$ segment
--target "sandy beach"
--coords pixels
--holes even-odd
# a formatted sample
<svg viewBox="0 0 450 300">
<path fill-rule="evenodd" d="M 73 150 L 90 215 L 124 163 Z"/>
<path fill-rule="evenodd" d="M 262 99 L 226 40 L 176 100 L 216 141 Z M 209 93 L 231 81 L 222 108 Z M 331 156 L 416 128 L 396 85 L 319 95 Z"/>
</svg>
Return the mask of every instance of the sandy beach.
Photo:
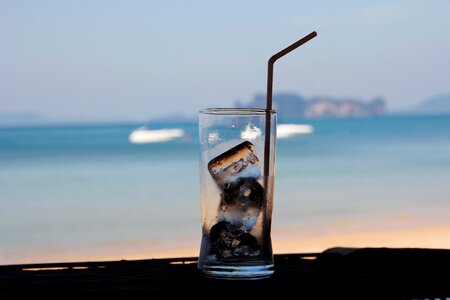
<svg viewBox="0 0 450 300">
<path fill-rule="evenodd" d="M 299 253 L 317 253 L 333 247 L 359 248 L 368 247 L 413 248 L 450 249 L 450 221 L 444 218 L 445 212 L 440 217 L 433 220 L 404 215 L 400 215 L 390 221 L 362 220 L 344 221 L 324 224 L 318 227 L 299 226 L 287 227 L 274 227 L 272 234 L 273 249 L 275 254 Z M 73 249 L 52 247 L 39 252 L 35 251 L 31 253 L 26 249 L 9 253 L 3 253 L 3 257 L 12 264 L 23 263 L 48 262 L 104 261 L 128 259 L 126 260 L 158 258 L 197 257 L 199 250 L 200 234 L 189 236 L 180 236 L 148 241 L 123 242 L 119 241 L 105 244 L 94 244 L 92 248 L 79 248 Z"/>
</svg>

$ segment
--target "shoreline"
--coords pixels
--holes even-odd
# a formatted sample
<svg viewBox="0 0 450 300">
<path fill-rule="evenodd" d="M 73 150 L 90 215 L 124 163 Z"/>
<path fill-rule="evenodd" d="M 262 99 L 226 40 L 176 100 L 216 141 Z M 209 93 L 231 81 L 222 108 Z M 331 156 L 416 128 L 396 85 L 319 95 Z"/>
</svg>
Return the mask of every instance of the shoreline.
<svg viewBox="0 0 450 300">
<path fill-rule="evenodd" d="M 308 253 L 318 253 L 330 248 L 337 247 L 363 248 L 369 247 L 406 248 L 419 248 L 450 249 L 450 220 L 445 224 L 418 224 L 414 226 L 403 224 L 396 224 L 384 222 L 377 229 L 370 222 L 357 228 L 351 228 L 346 224 L 332 229 L 326 227 L 318 228 L 299 226 L 272 229 L 272 243 L 275 254 Z M 89 245 L 76 250 L 67 248 L 58 248 L 42 249 L 38 251 L 32 251 L 33 255 L 26 251 L 15 252 L 4 255 L 0 258 L 0 265 L 40 263 L 56 263 L 82 261 L 104 261 L 150 259 L 188 257 L 197 257 L 200 246 L 200 232 L 199 235 L 164 241 L 139 241 L 131 244 L 126 242 L 117 242 L 94 246 L 89 252 Z"/>
</svg>

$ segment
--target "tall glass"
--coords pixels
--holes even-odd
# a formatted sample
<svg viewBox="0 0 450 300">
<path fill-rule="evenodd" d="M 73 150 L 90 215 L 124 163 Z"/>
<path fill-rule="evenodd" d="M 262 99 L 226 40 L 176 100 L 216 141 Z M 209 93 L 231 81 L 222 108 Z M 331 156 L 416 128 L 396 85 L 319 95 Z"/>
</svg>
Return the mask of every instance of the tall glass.
<svg viewBox="0 0 450 300">
<path fill-rule="evenodd" d="M 276 138 L 276 112 L 264 109 L 242 108 L 211 108 L 200 111 L 199 118 L 200 150 L 200 190 L 202 221 L 202 239 L 198 266 L 207 276 L 241 279 L 254 279 L 270 277 L 274 271 L 271 237 L 271 221 L 273 204 Z"/>
</svg>

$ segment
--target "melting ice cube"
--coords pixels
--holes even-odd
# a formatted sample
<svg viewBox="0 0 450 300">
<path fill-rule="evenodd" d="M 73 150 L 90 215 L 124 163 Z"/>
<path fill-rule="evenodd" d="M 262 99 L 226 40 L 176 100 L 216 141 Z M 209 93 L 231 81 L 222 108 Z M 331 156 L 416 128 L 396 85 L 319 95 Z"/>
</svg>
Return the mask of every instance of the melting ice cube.
<svg viewBox="0 0 450 300">
<path fill-rule="evenodd" d="M 258 256 L 260 253 L 260 247 L 255 237 L 245 231 L 242 227 L 223 221 L 221 221 L 213 226 L 210 232 L 211 250 L 220 258 L 226 258 L 248 256 Z"/>
<path fill-rule="evenodd" d="M 244 177 L 249 177 L 258 178 L 262 175 L 259 166 L 259 160 L 255 153 L 255 147 L 251 142 L 246 141 L 232 148 L 213 159 L 208 164 L 208 170 L 214 179 L 220 186 L 224 186 L 224 185 L 234 181 L 239 178 Z"/>
<path fill-rule="evenodd" d="M 249 231 L 255 226 L 262 207 L 265 200 L 264 189 L 255 178 L 240 178 L 237 180 L 227 184 L 223 187 L 221 201 L 219 207 L 219 221 L 226 221 L 236 225 L 242 226 L 244 230 Z"/>
</svg>

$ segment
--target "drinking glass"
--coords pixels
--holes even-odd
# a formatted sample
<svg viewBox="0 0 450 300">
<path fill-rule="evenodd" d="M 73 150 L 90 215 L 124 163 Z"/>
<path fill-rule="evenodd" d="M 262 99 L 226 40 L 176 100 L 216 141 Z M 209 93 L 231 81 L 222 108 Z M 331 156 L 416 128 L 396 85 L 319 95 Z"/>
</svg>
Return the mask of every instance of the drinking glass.
<svg viewBox="0 0 450 300">
<path fill-rule="evenodd" d="M 210 108 L 199 111 L 200 153 L 200 190 L 202 225 L 202 236 L 198 267 L 205 274 L 209 276 L 232 279 L 256 279 L 270 277 L 274 271 L 271 237 L 271 222 L 273 205 L 276 137 L 276 113 L 272 110 L 249 108 Z"/>
</svg>

